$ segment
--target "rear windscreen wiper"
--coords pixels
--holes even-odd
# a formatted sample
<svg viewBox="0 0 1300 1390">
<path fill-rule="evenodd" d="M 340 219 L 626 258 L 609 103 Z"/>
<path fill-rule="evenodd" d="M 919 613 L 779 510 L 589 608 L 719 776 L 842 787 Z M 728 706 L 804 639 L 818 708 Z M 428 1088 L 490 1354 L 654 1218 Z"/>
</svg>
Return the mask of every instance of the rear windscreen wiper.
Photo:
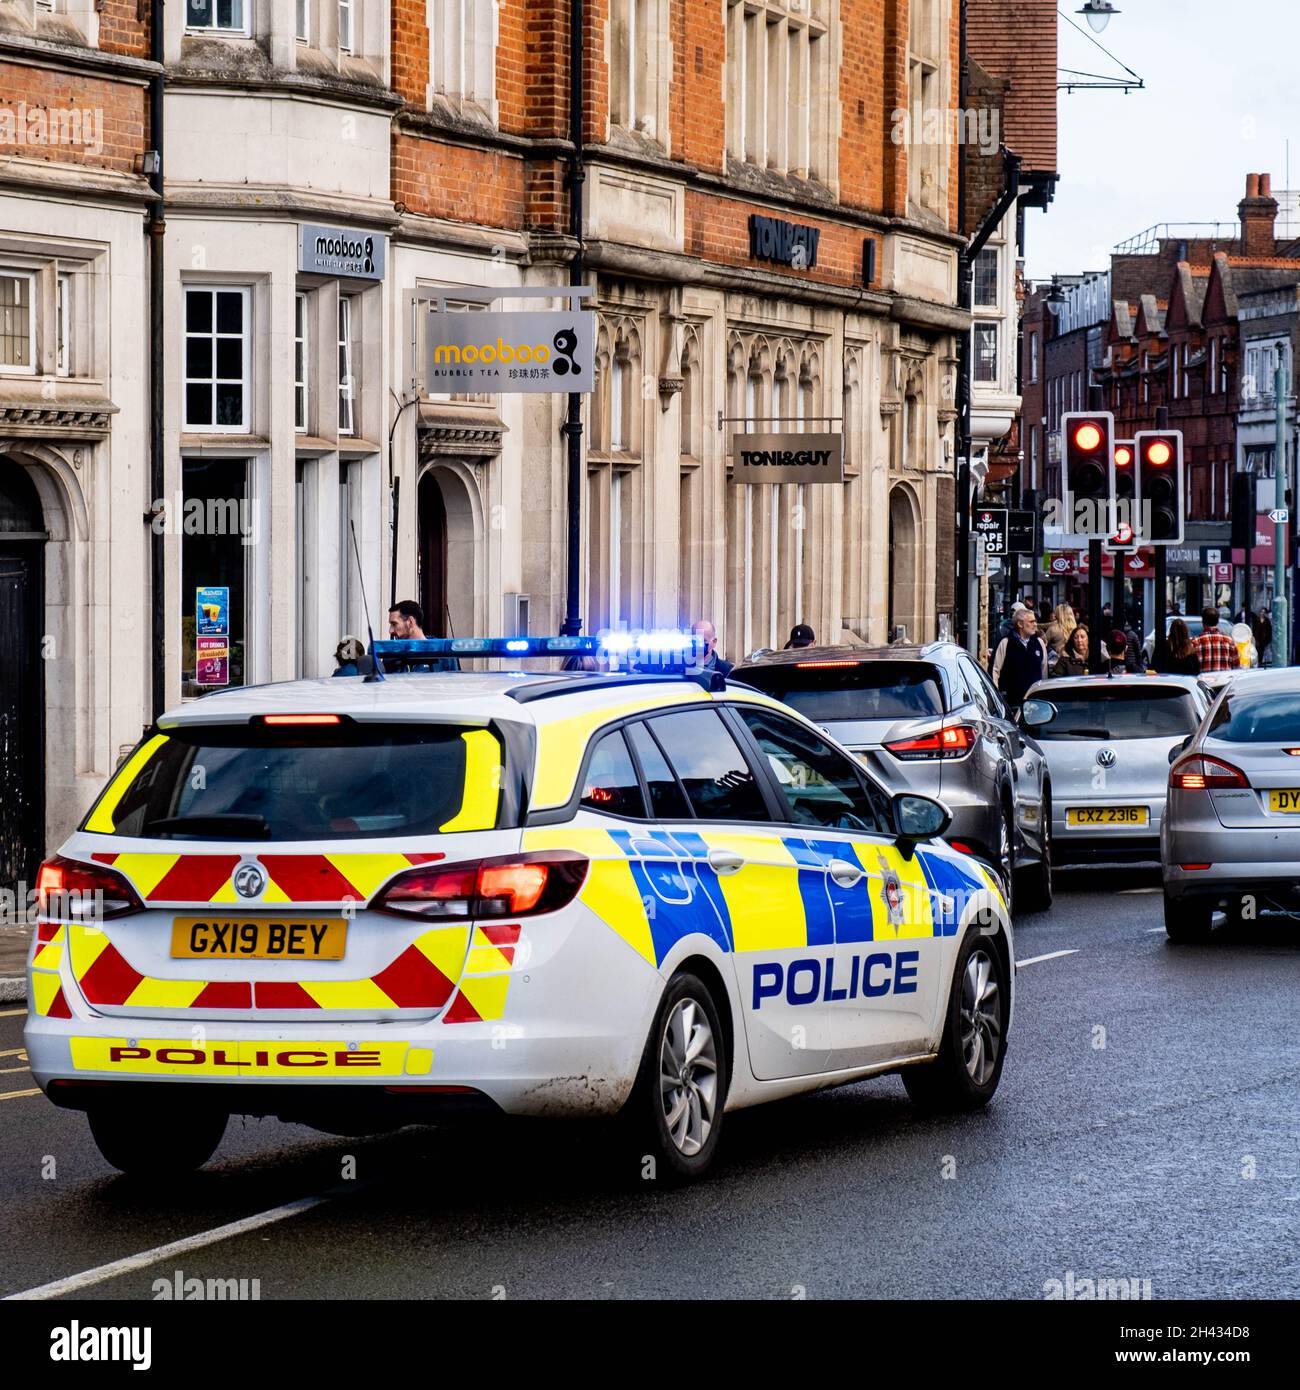
<svg viewBox="0 0 1300 1390">
<path fill-rule="evenodd" d="M 253 814 L 231 813 L 214 813 L 165 817 L 146 822 L 142 833 L 146 836 L 157 834 L 207 836 L 215 838 L 248 838 L 271 839 L 271 830 L 264 817 Z"/>
</svg>

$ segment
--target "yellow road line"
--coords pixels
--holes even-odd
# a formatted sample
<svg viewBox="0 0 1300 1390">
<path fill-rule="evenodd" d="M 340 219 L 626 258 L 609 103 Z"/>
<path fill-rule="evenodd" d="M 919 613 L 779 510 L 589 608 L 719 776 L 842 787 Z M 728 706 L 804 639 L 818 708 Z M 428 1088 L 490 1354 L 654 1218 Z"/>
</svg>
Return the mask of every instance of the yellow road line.
<svg viewBox="0 0 1300 1390">
<path fill-rule="evenodd" d="M 13 1068 L 6 1068 L 0 1069 L 0 1075 L 9 1074 L 16 1074 L 29 1071 L 31 1068 L 24 1066 Z"/>
<path fill-rule="evenodd" d="M 39 1088 L 34 1089 L 22 1090 L 4 1093 L 0 1093 L 0 1101 L 25 1097 L 41 1094 Z"/>
<path fill-rule="evenodd" d="M 17 1009 L 4 1011 L 0 1011 L 0 1018 L 23 1016 L 27 1013 L 26 1007 L 21 1009 Z"/>
<path fill-rule="evenodd" d="M 0 1050 L 0 1058 L 19 1055 L 26 1056 L 26 1048 L 16 1048 L 14 1049 Z"/>
</svg>

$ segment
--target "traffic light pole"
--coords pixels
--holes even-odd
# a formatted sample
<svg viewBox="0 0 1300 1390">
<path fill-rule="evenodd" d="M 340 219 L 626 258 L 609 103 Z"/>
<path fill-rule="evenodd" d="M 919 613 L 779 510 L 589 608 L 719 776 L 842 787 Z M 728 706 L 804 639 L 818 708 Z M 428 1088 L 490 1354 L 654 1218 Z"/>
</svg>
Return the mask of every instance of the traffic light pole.
<svg viewBox="0 0 1300 1390">
<path fill-rule="evenodd" d="M 1286 550 L 1289 522 L 1279 520 L 1275 526 L 1275 566 L 1273 612 L 1273 666 L 1282 667 L 1288 665 L 1289 609 L 1287 590 L 1287 554 Z M 1275 430 L 1275 506 L 1279 513 L 1285 515 L 1287 507 L 1286 487 L 1288 472 L 1286 448 L 1286 372 L 1280 349 L 1275 370 L 1274 391 L 1276 405 Z"/>
<path fill-rule="evenodd" d="M 1154 563 L 1155 577 L 1154 581 L 1155 601 L 1153 666 L 1156 671 L 1163 671 L 1167 664 L 1168 640 L 1166 616 L 1168 607 L 1167 586 L 1167 546 L 1158 545 L 1153 548 L 1155 552 Z"/>
<path fill-rule="evenodd" d="M 1102 574 L 1102 540 L 1094 537 L 1089 542 L 1089 612 L 1094 628 L 1089 644 L 1089 669 L 1092 674 L 1098 674 L 1102 670 L 1101 647 L 1106 635 L 1101 630 L 1101 618 L 1103 585 Z"/>
</svg>

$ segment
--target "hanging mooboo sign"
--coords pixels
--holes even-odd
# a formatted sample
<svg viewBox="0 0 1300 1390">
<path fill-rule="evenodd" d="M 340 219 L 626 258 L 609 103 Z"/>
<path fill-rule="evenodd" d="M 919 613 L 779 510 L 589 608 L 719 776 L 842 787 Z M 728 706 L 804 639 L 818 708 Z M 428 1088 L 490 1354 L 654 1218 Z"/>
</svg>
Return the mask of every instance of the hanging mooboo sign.
<svg viewBox="0 0 1300 1390">
<path fill-rule="evenodd" d="M 418 292 L 417 298 L 432 299 L 434 305 L 426 315 L 424 383 L 429 392 L 482 393 L 591 393 L 594 388 L 594 339 L 595 315 L 582 307 L 580 302 L 591 290 L 513 288 L 498 293 L 481 290 Z M 503 298 L 570 297 L 570 307 L 563 310 L 496 311 L 475 306 Z M 447 299 L 463 302 L 467 308 L 447 309 Z"/>
<path fill-rule="evenodd" d="M 784 433 L 780 434 L 738 434 L 733 437 L 733 482 L 739 484 L 813 483 L 843 483 L 843 436 L 838 434 Z"/>
</svg>

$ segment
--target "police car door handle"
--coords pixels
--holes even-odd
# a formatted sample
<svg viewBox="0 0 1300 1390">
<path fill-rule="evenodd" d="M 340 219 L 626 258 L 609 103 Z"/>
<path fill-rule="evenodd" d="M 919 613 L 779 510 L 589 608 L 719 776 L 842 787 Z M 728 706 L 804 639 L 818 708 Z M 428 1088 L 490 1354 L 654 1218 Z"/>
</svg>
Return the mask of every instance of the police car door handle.
<svg viewBox="0 0 1300 1390">
<path fill-rule="evenodd" d="M 730 874 L 738 871 L 743 867 L 745 862 L 742 856 L 734 852 L 718 849 L 712 849 L 708 855 L 708 862 L 715 872 L 719 874 Z"/>
<path fill-rule="evenodd" d="M 833 880 L 840 886 L 844 888 L 850 888 L 854 886 L 865 877 L 865 872 L 861 867 L 839 859 L 833 859 L 828 866 L 828 871 Z"/>
</svg>

